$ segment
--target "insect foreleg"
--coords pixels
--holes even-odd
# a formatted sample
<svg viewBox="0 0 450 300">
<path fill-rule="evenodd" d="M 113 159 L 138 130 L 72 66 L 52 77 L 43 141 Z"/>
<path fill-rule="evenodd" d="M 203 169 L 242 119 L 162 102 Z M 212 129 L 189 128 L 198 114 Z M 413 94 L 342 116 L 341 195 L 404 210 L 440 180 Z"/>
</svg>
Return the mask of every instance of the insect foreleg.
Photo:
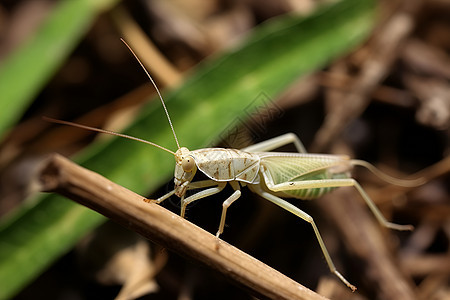
<svg viewBox="0 0 450 300">
<path fill-rule="evenodd" d="M 266 182 L 267 187 L 271 190 L 276 192 L 283 191 L 305 189 L 332 188 L 347 186 L 354 186 L 358 191 L 377 219 L 384 227 L 390 228 L 396 230 L 412 230 L 414 226 L 410 225 L 401 225 L 388 222 L 364 190 L 357 181 L 352 178 L 343 178 L 341 179 L 331 179 L 311 180 L 307 180 L 290 182 L 286 182 L 279 184 L 274 185 L 270 182 Z"/>
<path fill-rule="evenodd" d="M 299 153 L 307 153 L 303 145 L 298 136 L 292 133 L 288 133 L 256 144 L 241 149 L 242 151 L 253 152 L 265 152 L 273 150 L 281 147 L 288 144 L 293 143 Z"/>
<path fill-rule="evenodd" d="M 226 182 L 215 182 L 211 180 L 211 182 L 217 184 L 217 186 L 206 189 L 192 195 L 184 199 L 182 199 L 181 210 L 180 216 L 184 218 L 185 212 L 187 205 L 194 201 L 213 195 L 223 190 L 226 185 Z"/>
<path fill-rule="evenodd" d="M 329 268 L 331 272 L 337 276 L 337 277 L 353 291 L 357 288 L 351 284 L 339 273 L 334 265 L 317 227 L 312 217 L 307 214 L 301 210 L 297 207 L 282 199 L 276 196 L 264 191 L 259 185 L 249 185 L 249 188 L 254 192 L 264 198 L 270 201 L 288 211 L 301 218 L 311 224 L 313 228 L 315 234 L 325 258 Z"/>
<path fill-rule="evenodd" d="M 187 190 L 202 188 L 208 187 L 210 186 L 217 185 L 217 182 L 216 182 L 212 180 L 206 180 L 202 181 L 192 182 L 188 185 Z M 150 203 L 154 203 L 159 204 L 173 195 L 176 191 L 175 189 L 171 191 L 162 196 L 157 199 L 144 199 L 145 202 Z"/>
<path fill-rule="evenodd" d="M 150 203 L 155 203 L 159 204 L 171 196 L 175 193 L 175 190 L 173 190 L 169 192 L 162 196 L 157 199 L 153 200 L 155 199 L 144 199 L 145 202 Z"/>
</svg>

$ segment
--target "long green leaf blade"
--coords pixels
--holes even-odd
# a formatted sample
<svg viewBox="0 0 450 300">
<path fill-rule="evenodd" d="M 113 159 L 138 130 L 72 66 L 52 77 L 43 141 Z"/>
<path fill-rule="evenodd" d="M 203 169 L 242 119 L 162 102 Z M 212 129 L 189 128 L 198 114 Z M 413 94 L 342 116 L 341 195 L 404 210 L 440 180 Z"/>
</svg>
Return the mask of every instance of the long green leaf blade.
<svg viewBox="0 0 450 300">
<path fill-rule="evenodd" d="M 60 2 L 52 11 L 50 15 L 33 37 L 3 62 L 0 66 L 0 138 L 22 115 L 25 110 L 44 86 L 65 60 L 87 31 L 97 15 L 115 4 L 118 0 L 103 0 L 99 1 L 81 0 L 66 0 Z"/>
</svg>

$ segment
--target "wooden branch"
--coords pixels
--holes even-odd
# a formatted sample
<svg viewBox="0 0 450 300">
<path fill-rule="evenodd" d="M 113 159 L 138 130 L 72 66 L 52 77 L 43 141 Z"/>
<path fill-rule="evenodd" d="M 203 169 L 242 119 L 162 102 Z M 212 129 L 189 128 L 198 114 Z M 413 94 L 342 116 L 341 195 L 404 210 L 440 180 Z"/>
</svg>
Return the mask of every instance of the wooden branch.
<svg viewBox="0 0 450 300">
<path fill-rule="evenodd" d="M 62 156 L 54 154 L 46 163 L 40 174 L 40 179 L 43 191 L 59 193 L 96 211 L 151 240 L 173 251 L 201 262 L 217 270 L 233 281 L 247 288 L 258 297 L 274 299 L 326 299 L 301 285 L 261 262 L 191 223 L 156 204 L 145 203 L 142 197 L 129 190 L 110 181 L 98 174 L 77 165 Z"/>
</svg>

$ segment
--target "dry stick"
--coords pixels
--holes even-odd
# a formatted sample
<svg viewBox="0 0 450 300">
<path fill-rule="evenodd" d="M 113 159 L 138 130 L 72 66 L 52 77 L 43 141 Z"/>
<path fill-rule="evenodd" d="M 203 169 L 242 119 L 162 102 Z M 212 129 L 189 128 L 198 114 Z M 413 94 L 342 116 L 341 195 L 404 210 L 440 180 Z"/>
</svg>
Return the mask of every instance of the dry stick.
<svg viewBox="0 0 450 300">
<path fill-rule="evenodd" d="M 62 156 L 55 154 L 45 163 L 39 177 L 44 192 L 57 192 L 110 218 L 118 223 L 171 250 L 199 261 L 219 271 L 238 284 L 248 288 L 253 293 L 260 297 L 274 299 L 326 299 L 252 257 L 175 214 L 156 204 L 145 203 L 142 197 L 129 190 L 110 181 L 98 174 L 77 165 Z"/>
</svg>

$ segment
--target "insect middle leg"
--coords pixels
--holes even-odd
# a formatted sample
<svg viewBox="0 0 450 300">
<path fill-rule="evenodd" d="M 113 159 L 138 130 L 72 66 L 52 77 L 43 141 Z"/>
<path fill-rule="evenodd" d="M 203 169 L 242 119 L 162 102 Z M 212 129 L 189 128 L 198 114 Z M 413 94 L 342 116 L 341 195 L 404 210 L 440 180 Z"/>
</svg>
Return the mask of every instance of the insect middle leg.
<svg viewBox="0 0 450 300">
<path fill-rule="evenodd" d="M 270 201 L 304 220 L 311 224 L 313 229 L 329 268 L 331 272 L 337 276 L 337 277 L 353 291 L 357 290 L 355 286 L 349 283 L 349 281 L 344 278 L 342 274 L 338 272 L 330 256 L 321 236 L 317 227 L 312 217 L 297 207 L 288 202 L 283 199 L 263 190 L 259 185 L 249 185 L 249 188 L 254 192 L 264 198 Z"/>
<path fill-rule="evenodd" d="M 210 180 L 195 182 L 190 185 L 188 189 L 192 189 L 204 187 L 211 183 L 217 184 L 217 187 L 213 187 L 199 192 L 186 198 L 187 199 L 182 199 L 181 217 L 184 217 L 187 205 L 194 201 L 210 196 L 219 192 L 226 186 L 226 182 L 217 182 Z M 217 239 L 223 232 L 225 224 L 227 210 L 229 206 L 241 196 L 240 186 L 238 182 L 234 181 L 231 181 L 230 184 L 235 191 L 223 202 L 222 207 L 222 211 L 220 223 L 218 231 L 216 234 Z"/>
<path fill-rule="evenodd" d="M 292 133 L 288 133 L 256 144 L 241 149 L 242 151 L 255 152 L 264 152 L 273 150 L 288 144 L 293 143 L 299 153 L 307 153 L 307 151 L 298 137 L 298 136 Z"/>
<path fill-rule="evenodd" d="M 226 182 L 218 182 L 211 180 L 206 180 L 204 181 L 194 182 L 189 185 L 188 190 L 200 188 L 210 186 L 217 185 L 214 187 L 212 187 L 198 192 L 186 198 L 182 197 L 181 210 L 180 217 L 184 218 L 187 205 L 195 201 L 215 194 L 218 193 L 224 189 L 226 185 Z"/>
<path fill-rule="evenodd" d="M 222 205 L 222 211 L 220 223 L 218 232 L 216 234 L 217 239 L 223 232 L 225 224 L 226 214 L 228 207 L 241 196 L 240 186 L 238 182 L 236 181 L 231 181 L 230 184 L 233 188 L 235 190 L 232 195 L 225 200 Z"/>
</svg>

